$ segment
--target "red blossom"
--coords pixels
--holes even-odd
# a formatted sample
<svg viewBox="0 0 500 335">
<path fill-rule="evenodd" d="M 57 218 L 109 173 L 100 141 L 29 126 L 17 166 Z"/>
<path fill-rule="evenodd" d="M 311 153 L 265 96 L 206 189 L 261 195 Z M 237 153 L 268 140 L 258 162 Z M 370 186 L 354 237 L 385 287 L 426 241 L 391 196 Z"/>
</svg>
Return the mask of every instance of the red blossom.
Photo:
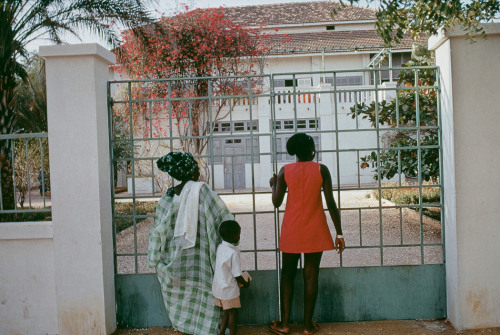
<svg viewBox="0 0 500 335">
<path fill-rule="evenodd" d="M 144 28 L 139 32 L 130 30 L 123 33 L 123 44 L 117 51 L 118 64 L 114 69 L 120 73 L 126 72 L 130 79 L 155 79 L 168 78 L 169 81 L 153 81 L 135 86 L 132 94 L 135 99 L 149 102 L 134 103 L 134 130 L 140 129 L 142 120 L 142 134 L 145 138 L 151 136 L 158 137 L 171 135 L 164 130 L 174 131 L 170 127 L 170 121 L 179 134 L 198 136 L 206 134 L 207 130 L 209 103 L 219 111 L 229 103 L 227 98 L 207 100 L 208 95 L 225 96 L 244 95 L 249 89 L 258 94 L 257 84 L 253 81 L 225 79 L 210 79 L 176 80 L 176 78 L 185 78 L 231 76 L 238 76 L 257 73 L 258 66 L 253 65 L 254 60 L 260 60 L 268 52 L 269 34 L 262 34 L 260 29 L 251 29 L 231 22 L 224 14 L 224 9 L 199 9 L 179 14 L 173 17 L 161 17 L 157 23 Z M 158 119 L 153 116 L 152 123 L 149 119 L 151 114 L 164 115 L 166 119 Z M 201 153 L 203 143 L 194 151 Z M 143 115 L 142 119 L 138 120 L 137 115 Z M 167 99 L 167 101 L 157 101 L 157 99 Z"/>
</svg>

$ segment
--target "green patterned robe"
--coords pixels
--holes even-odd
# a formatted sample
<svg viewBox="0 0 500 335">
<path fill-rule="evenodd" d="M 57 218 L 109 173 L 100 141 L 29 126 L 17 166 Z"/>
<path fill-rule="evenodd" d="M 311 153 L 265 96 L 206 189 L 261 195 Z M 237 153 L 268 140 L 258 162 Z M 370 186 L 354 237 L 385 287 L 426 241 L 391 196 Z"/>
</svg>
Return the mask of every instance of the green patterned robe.
<svg viewBox="0 0 500 335">
<path fill-rule="evenodd" d="M 182 249 L 182 238 L 174 238 L 174 229 L 180 203 L 178 196 L 170 197 L 165 194 L 158 202 L 155 221 L 149 236 L 148 265 L 156 270 L 160 284 L 168 316 L 174 328 L 184 333 L 196 335 L 207 335 L 216 333 L 220 316 L 220 309 L 215 306 L 214 298 L 211 293 L 211 289 L 216 256 L 216 248 L 221 241 L 218 231 L 220 223 L 225 220 L 235 219 L 218 195 L 207 186 L 203 185 L 200 191 L 199 216 L 196 244 L 193 248 Z"/>
</svg>

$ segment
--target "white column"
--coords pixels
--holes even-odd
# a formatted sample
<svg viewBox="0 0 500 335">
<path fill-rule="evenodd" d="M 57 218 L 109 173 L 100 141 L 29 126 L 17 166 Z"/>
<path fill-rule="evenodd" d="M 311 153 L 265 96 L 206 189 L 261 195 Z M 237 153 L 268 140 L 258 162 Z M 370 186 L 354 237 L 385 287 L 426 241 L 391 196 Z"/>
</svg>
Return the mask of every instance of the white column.
<svg viewBox="0 0 500 335">
<path fill-rule="evenodd" d="M 54 239 L 54 253 L 57 312 L 59 335 L 88 334 L 111 334 L 116 327 L 112 235 L 110 164 L 108 137 L 107 100 L 106 83 L 109 77 L 109 65 L 115 62 L 115 55 L 97 44 L 78 44 L 80 45 L 42 46 L 39 54 L 46 62 L 49 145 L 50 149 L 52 208 Z"/>
<path fill-rule="evenodd" d="M 500 68 L 498 64 L 500 49 L 500 23 L 483 25 L 487 34 L 487 40 L 478 36 L 476 44 L 466 39 L 463 31 L 449 32 L 429 39 L 429 47 L 436 52 L 436 62 L 441 71 L 444 196 L 445 208 L 447 292 L 448 318 L 459 330 L 500 326 L 500 267 L 497 262 L 500 252 L 500 227 L 499 223 L 500 211 L 499 201 L 500 197 L 500 133 L 498 129 L 500 124 L 500 95 L 498 89 L 500 85 Z"/>
</svg>

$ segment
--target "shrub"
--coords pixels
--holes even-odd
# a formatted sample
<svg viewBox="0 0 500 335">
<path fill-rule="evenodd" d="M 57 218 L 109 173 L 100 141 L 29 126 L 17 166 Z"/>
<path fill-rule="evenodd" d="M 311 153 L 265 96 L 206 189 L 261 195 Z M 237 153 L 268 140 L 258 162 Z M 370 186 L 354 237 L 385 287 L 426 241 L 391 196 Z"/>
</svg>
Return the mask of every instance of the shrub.
<svg viewBox="0 0 500 335">
<path fill-rule="evenodd" d="M 381 194 L 382 198 L 399 205 L 419 205 L 419 188 L 414 185 L 407 182 L 402 182 L 401 185 L 397 183 L 389 183 L 384 186 L 387 187 L 381 190 Z M 422 187 L 422 204 L 427 204 L 440 202 L 440 188 L 435 186 L 426 186 L 434 184 L 431 182 L 423 182 Z M 441 216 L 440 212 L 440 208 L 431 209 L 423 208 L 423 214 L 432 218 L 439 220 Z M 378 190 L 374 190 L 372 194 L 378 201 L 379 197 L 379 193 Z M 400 188 L 400 186 L 409 186 L 409 187 Z"/>
</svg>

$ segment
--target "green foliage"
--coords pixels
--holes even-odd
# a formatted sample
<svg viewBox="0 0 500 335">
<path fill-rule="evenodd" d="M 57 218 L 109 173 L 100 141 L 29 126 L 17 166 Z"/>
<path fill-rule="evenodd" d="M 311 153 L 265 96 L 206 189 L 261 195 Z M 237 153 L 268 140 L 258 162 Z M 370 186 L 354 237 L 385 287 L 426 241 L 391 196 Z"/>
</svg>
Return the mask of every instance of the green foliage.
<svg viewBox="0 0 500 335">
<path fill-rule="evenodd" d="M 399 205 L 419 205 L 419 193 L 420 193 L 418 185 L 406 182 L 402 182 L 400 187 L 398 183 L 389 183 L 384 185 L 384 189 L 381 190 L 382 198 L 393 202 Z M 422 185 L 422 203 L 436 203 L 440 202 L 440 188 L 436 186 L 430 186 L 434 184 L 430 182 L 424 182 Z M 379 200 L 379 192 L 374 190 L 373 194 L 376 199 Z"/>
<path fill-rule="evenodd" d="M 24 213 L 17 213 L 9 216 L 9 222 L 28 222 L 41 221 L 50 220 L 51 218 L 51 212 L 26 212 Z"/>
<path fill-rule="evenodd" d="M 129 217 L 122 217 L 125 216 L 130 216 L 134 215 L 133 208 L 133 204 L 130 202 L 115 202 L 115 209 L 116 221 L 115 219 L 116 227 L 116 232 L 118 233 L 132 226 L 133 226 L 133 218 Z M 153 201 L 149 201 L 147 202 L 135 202 L 135 215 L 153 215 L 155 214 L 157 202 Z M 138 219 L 137 224 L 143 221 L 145 219 Z"/>
<path fill-rule="evenodd" d="M 384 189 L 381 190 L 381 194 L 382 198 L 390 201 L 398 205 L 419 205 L 419 200 L 420 192 L 418 187 L 414 184 L 406 182 L 402 182 L 400 187 L 398 183 L 389 183 L 384 185 Z M 429 186 L 433 184 L 429 182 L 424 182 L 422 189 L 422 204 L 440 203 L 440 187 L 434 186 Z M 429 208 L 422 207 L 422 214 L 437 220 L 441 220 L 441 209 L 438 207 L 427 207 Z M 374 198 L 379 199 L 379 191 L 373 191 Z M 418 211 L 418 208 L 412 208 L 417 211 Z"/>
<path fill-rule="evenodd" d="M 466 1 L 458 0 L 435 0 L 431 1 L 427 0 L 382 0 L 377 15 L 376 27 L 387 47 L 399 43 L 406 34 L 411 34 L 413 38 L 423 34 L 430 35 L 436 34 L 441 27 L 446 31 L 455 29 L 457 27 L 464 29 L 469 37 L 472 37 L 479 34 L 484 36 L 485 32 L 479 24 L 486 22 L 493 22 L 495 18 L 500 13 L 500 1 L 496 0 L 470 0 Z M 358 0 L 348 0 L 351 4 L 360 2 Z M 375 0 L 368 0 L 369 4 Z M 342 4 L 346 2 L 341 0 Z"/>
<path fill-rule="evenodd" d="M 63 42 L 62 36 L 67 33 L 78 36 L 77 32 L 86 29 L 105 39 L 111 45 L 115 47 L 120 43 L 120 32 L 124 27 L 129 29 L 153 22 L 145 6 L 150 0 L 75 0 L 71 1 L 51 0 L 7 0 L 0 3 L 0 94 L 0 130 L 2 134 L 9 134 L 20 128 L 20 120 L 16 120 L 16 111 L 23 113 L 30 110 L 18 107 L 15 98 L 15 91 L 20 81 L 26 81 L 28 77 L 28 72 L 21 60 L 30 58 L 26 46 L 37 39 L 44 38 L 59 44 Z M 12 178 L 12 153 L 10 141 L 0 140 L 0 173 L 2 177 L 1 188 L 3 209 L 11 209 L 15 208 L 14 195 L 14 182 Z"/>
<path fill-rule="evenodd" d="M 361 168 L 374 168 L 374 179 L 390 179 L 397 175 L 402 174 L 408 177 L 418 178 L 419 172 L 419 158 L 420 160 L 420 170 L 422 179 L 428 181 L 439 177 L 438 122 L 438 111 L 436 90 L 433 86 L 436 79 L 436 70 L 432 67 L 419 69 L 410 69 L 401 71 L 398 82 L 399 89 L 396 98 L 390 101 L 373 102 L 368 105 L 364 103 L 357 104 L 351 108 L 349 113 L 353 119 L 357 117 L 367 120 L 375 127 L 386 129 L 383 140 L 387 145 L 381 149 L 379 154 L 375 151 L 360 159 Z M 430 66 L 429 61 L 413 59 L 403 66 Z M 419 140 L 421 149 L 417 149 Z"/>
<path fill-rule="evenodd" d="M 45 61 L 36 55 L 30 55 L 27 59 L 26 64 L 27 76 L 26 80 L 18 80 L 18 85 L 15 90 L 14 116 L 15 128 L 24 130 L 24 132 L 48 132 L 47 121 L 47 107 L 46 92 Z"/>
</svg>

